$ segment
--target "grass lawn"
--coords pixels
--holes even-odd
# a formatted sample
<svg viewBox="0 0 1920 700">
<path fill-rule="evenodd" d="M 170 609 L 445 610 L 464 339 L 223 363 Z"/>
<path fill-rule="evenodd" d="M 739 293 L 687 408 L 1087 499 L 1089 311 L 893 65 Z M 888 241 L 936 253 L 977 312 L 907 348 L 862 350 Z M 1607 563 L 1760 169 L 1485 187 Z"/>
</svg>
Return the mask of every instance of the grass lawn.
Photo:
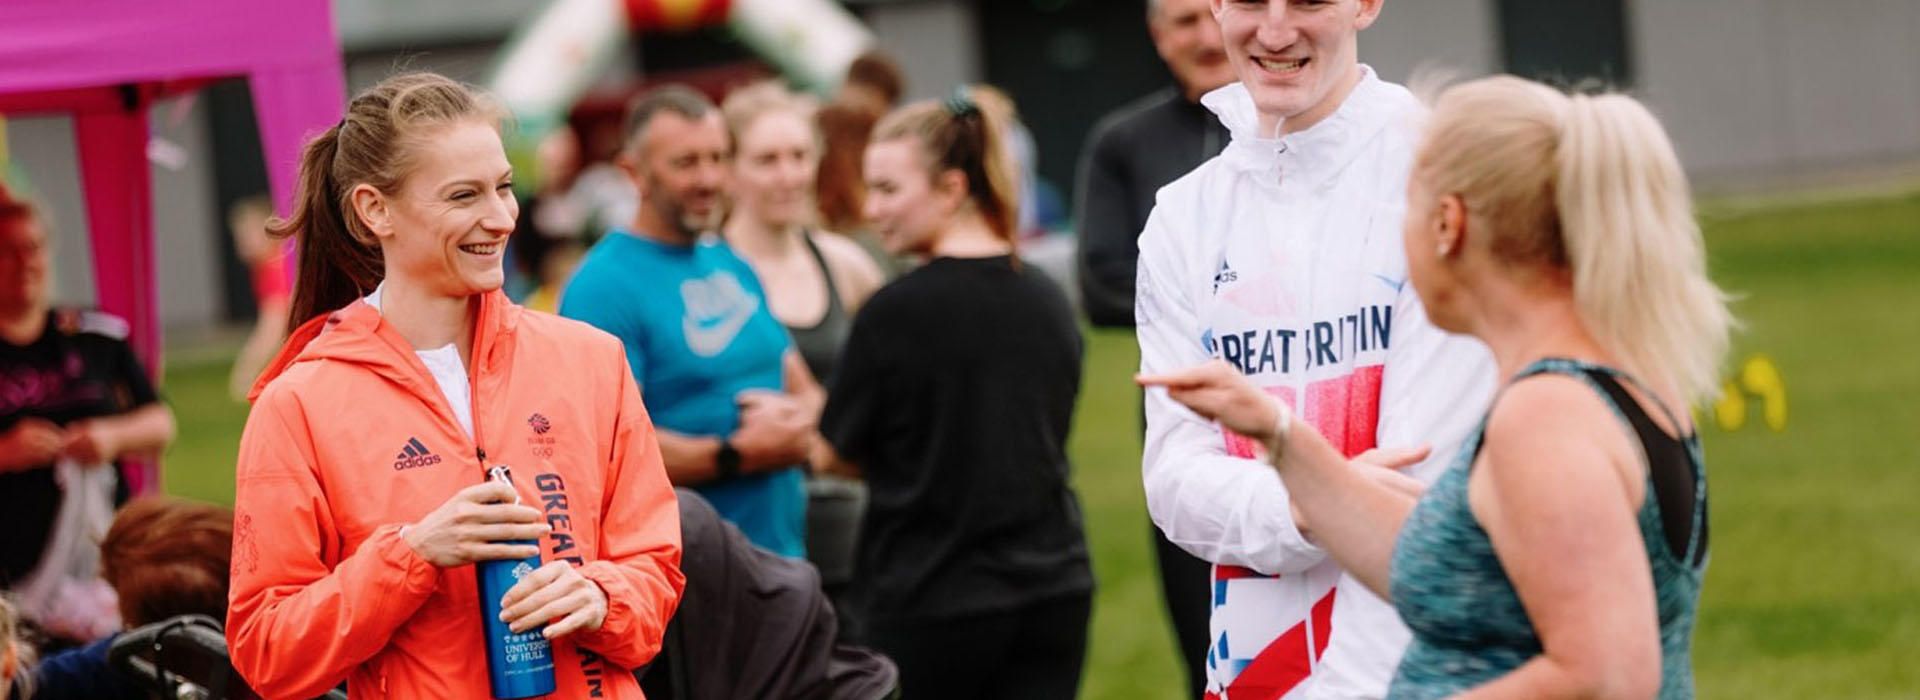
<svg viewBox="0 0 1920 700">
<path fill-rule="evenodd" d="M 1903 198 L 1761 210 L 1711 216 L 1706 222 L 1713 274 L 1722 286 L 1741 297 L 1734 307 L 1748 327 L 1736 339 L 1735 363 L 1764 354 L 1784 377 L 1789 421 L 1780 433 L 1763 426 L 1760 400 L 1747 401 L 1745 425 L 1733 431 L 1706 420 L 1705 435 L 1712 490 L 1712 557 L 1695 644 L 1698 689 L 1702 698 L 1920 698 L 1920 522 L 1920 360 L 1910 354 L 1920 347 L 1920 195 Z M 1130 333 L 1091 333 L 1086 378 L 1071 446 L 1099 584 L 1083 697 L 1176 699 L 1179 675 L 1152 567 L 1139 480 L 1136 394 L 1129 380 L 1138 359 Z M 246 409 L 226 399 L 224 363 L 185 361 L 168 366 L 165 390 L 179 412 L 181 438 L 167 459 L 167 485 L 173 493 L 225 503 L 232 499 L 231 465 Z"/>
</svg>

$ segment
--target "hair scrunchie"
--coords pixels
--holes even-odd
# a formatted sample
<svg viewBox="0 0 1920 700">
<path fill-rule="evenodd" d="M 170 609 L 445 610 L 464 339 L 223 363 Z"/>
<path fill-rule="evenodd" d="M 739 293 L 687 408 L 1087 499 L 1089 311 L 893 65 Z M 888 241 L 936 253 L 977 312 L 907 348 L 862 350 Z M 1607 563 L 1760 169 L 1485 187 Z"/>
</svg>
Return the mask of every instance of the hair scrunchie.
<svg viewBox="0 0 1920 700">
<path fill-rule="evenodd" d="M 979 114 L 979 107 L 964 84 L 956 87 L 944 103 L 945 109 L 953 118 L 957 119 Z"/>
</svg>

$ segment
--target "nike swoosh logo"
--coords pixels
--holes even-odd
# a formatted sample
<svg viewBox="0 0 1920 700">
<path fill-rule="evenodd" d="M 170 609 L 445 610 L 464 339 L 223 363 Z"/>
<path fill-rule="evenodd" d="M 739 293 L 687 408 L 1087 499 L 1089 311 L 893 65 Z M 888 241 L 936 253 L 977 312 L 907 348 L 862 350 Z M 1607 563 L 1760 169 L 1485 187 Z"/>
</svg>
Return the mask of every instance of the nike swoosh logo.
<svg viewBox="0 0 1920 700">
<path fill-rule="evenodd" d="M 1397 279 L 1377 273 L 1372 273 L 1374 277 L 1383 283 L 1392 288 L 1397 292 L 1401 291 L 1406 281 L 1405 278 Z"/>
<path fill-rule="evenodd" d="M 752 316 L 754 311 L 753 307 L 737 307 L 714 324 L 704 324 L 691 317 L 683 317 L 683 332 L 690 350 L 701 357 L 713 357 L 725 350 Z"/>
</svg>

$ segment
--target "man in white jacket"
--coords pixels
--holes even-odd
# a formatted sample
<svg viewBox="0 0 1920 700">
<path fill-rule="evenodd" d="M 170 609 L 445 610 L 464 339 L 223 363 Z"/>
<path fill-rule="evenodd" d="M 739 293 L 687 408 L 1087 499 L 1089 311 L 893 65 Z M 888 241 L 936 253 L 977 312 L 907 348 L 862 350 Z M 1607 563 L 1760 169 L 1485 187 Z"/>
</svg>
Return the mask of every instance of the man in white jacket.
<svg viewBox="0 0 1920 700">
<path fill-rule="evenodd" d="M 1494 386 L 1492 359 L 1478 342 L 1432 328 L 1407 280 L 1402 232 L 1406 182 L 1422 108 L 1405 88 L 1382 81 L 1357 60 L 1357 33 L 1375 21 L 1384 0 L 1212 0 L 1239 82 L 1209 93 L 1202 100 L 1232 132 L 1225 151 L 1161 190 L 1141 239 L 1135 310 L 1144 373 L 1166 372 L 1218 358 L 1234 365 L 1351 456 L 1375 447 L 1432 445 L 1432 455 L 1407 472 L 1425 483 L 1436 477 L 1484 409 Z M 1182 408 L 1157 389 L 1147 394 L 1148 427 L 1142 473 L 1152 518 L 1173 542 L 1214 564 L 1208 699 L 1381 698 L 1410 635 L 1390 606 L 1348 577 L 1309 539 L 1310 524 L 1297 522 L 1278 474 L 1257 457 L 1255 445 Z"/>
</svg>

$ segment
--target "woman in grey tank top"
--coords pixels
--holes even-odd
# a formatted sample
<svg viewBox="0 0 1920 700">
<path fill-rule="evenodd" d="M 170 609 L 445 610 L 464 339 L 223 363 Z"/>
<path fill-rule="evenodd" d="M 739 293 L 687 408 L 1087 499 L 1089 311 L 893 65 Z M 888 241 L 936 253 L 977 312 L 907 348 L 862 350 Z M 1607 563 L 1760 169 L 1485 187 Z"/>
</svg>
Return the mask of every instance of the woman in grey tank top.
<svg viewBox="0 0 1920 700">
<path fill-rule="evenodd" d="M 820 153 L 810 103 L 774 81 L 745 87 L 730 94 L 721 107 L 733 138 L 732 195 L 735 205 L 723 229 L 724 237 L 760 278 L 771 313 L 788 328 L 809 369 L 823 385 L 829 384 L 833 368 L 850 329 L 853 311 L 884 282 L 877 265 L 859 246 L 837 235 L 810 229 L 816 217 L 813 196 Z M 844 619 L 848 608 L 840 604 L 853 574 L 853 553 L 867 494 L 862 482 L 818 474 L 808 480 L 807 552 Z M 848 627 L 857 627 L 856 620 L 846 620 Z"/>
<path fill-rule="evenodd" d="M 1679 163 L 1660 125 L 1642 105 L 1625 95 L 1569 96 L 1537 83 L 1503 75 L 1458 85 L 1440 94 L 1412 167 L 1404 235 L 1410 277 L 1434 325 L 1485 341 L 1509 383 L 1448 470 L 1422 494 L 1379 466 L 1347 462 L 1308 426 L 1294 424 L 1285 406 L 1258 391 L 1222 362 L 1140 380 L 1264 445 L 1312 538 L 1372 590 L 1389 598 L 1414 634 L 1389 691 L 1389 698 L 1687 698 L 1693 696 L 1690 644 L 1707 547 L 1705 466 L 1684 407 L 1712 394 L 1732 321 L 1720 292 L 1705 275 L 1703 246 Z"/>
</svg>

